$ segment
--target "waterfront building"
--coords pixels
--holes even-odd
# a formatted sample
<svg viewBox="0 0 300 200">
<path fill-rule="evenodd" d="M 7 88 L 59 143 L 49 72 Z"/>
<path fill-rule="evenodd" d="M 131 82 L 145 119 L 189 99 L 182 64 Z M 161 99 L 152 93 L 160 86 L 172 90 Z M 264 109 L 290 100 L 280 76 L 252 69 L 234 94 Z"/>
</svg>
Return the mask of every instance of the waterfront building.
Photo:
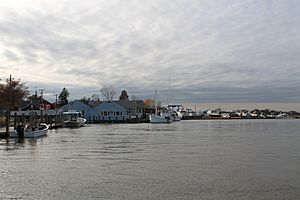
<svg viewBox="0 0 300 200">
<path fill-rule="evenodd" d="M 140 121 L 144 117 L 143 101 L 109 101 L 101 102 L 103 101 L 91 102 L 83 102 L 76 100 L 67 104 L 60 108 L 60 111 L 63 112 L 70 110 L 75 110 L 82 113 L 82 116 L 87 119 L 88 122 L 124 122 L 130 120 Z"/>
<path fill-rule="evenodd" d="M 125 122 L 129 117 L 128 112 L 127 114 L 126 109 L 114 102 L 110 101 L 108 101 L 101 103 L 101 104 L 94 108 L 93 113 L 98 114 L 94 116 L 95 121 L 104 122 Z"/>
<path fill-rule="evenodd" d="M 126 111 L 130 119 L 141 119 L 143 118 L 145 114 L 144 113 L 144 102 L 141 100 L 130 100 L 132 101 L 126 100 L 120 100 L 118 101 L 113 101 L 116 103 L 126 109 Z"/>
<path fill-rule="evenodd" d="M 92 110 L 91 107 L 82 102 L 78 100 L 74 100 L 76 101 L 72 101 L 65 105 L 60 108 L 59 110 L 62 114 L 62 112 L 66 112 L 70 110 L 76 110 L 77 112 L 81 112 L 81 113 L 83 117 L 84 118 L 88 120 L 91 115 L 92 114 L 94 114 L 90 111 Z"/>
</svg>

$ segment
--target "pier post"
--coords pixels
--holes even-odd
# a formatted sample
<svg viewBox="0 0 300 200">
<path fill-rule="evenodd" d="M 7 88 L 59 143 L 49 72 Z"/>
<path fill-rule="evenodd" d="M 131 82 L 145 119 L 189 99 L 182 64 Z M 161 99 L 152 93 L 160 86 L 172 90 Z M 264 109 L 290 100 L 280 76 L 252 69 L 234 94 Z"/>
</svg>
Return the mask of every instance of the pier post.
<svg viewBox="0 0 300 200">
<path fill-rule="evenodd" d="M 17 113 L 15 111 L 14 116 L 14 130 L 16 130 L 17 122 Z"/>
<path fill-rule="evenodd" d="M 48 114 L 45 114 L 45 123 L 48 124 L 49 118 Z"/>
<path fill-rule="evenodd" d="M 40 121 L 43 122 L 44 122 L 43 119 L 43 110 L 41 110 L 41 114 Z"/>
<path fill-rule="evenodd" d="M 9 135 L 9 125 L 10 119 L 9 121 L 10 117 L 10 110 L 8 111 L 6 111 L 6 130 L 5 137 L 8 137 Z"/>
<path fill-rule="evenodd" d="M 63 118 L 62 113 L 60 113 L 59 117 L 60 115 L 59 120 L 60 125 L 62 125 L 63 120 L 62 122 Z"/>
<path fill-rule="evenodd" d="M 57 112 L 55 115 L 55 126 L 57 126 Z"/>
<path fill-rule="evenodd" d="M 25 123 L 25 113 L 22 113 L 21 120 L 23 126 Z"/>
<path fill-rule="evenodd" d="M 49 121 L 50 127 L 52 127 L 53 119 L 53 115 L 49 115 L 49 119 L 50 117 Z"/>
</svg>

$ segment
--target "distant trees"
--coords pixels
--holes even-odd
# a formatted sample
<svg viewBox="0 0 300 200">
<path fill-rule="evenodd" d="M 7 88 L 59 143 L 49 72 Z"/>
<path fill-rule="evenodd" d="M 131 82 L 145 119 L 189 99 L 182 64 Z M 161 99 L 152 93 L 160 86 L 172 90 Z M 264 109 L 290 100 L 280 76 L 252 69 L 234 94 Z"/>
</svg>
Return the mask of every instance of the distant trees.
<svg viewBox="0 0 300 200">
<path fill-rule="evenodd" d="M 43 95 L 42 97 L 43 93 L 41 93 L 40 97 L 37 92 L 37 91 L 34 92 L 36 93 L 32 95 L 27 97 L 28 100 L 33 101 L 37 101 L 42 102 L 43 100 Z"/>
<path fill-rule="evenodd" d="M 114 87 L 110 85 L 111 86 L 104 86 L 100 91 L 103 98 L 107 101 L 113 101 L 114 95 L 115 97 L 116 92 Z"/>
<path fill-rule="evenodd" d="M 129 99 L 129 97 L 126 91 L 127 90 L 123 90 L 121 93 L 120 98 L 119 96 L 119 100 L 126 101 L 130 100 Z"/>
<path fill-rule="evenodd" d="M 155 106 L 155 101 L 152 99 L 145 99 L 144 102 L 144 107 L 147 108 L 154 108 Z"/>
<path fill-rule="evenodd" d="M 60 106 L 60 107 L 65 105 L 68 104 L 68 98 L 70 94 L 66 88 L 63 88 L 60 94 L 59 95 L 58 99 L 59 99 L 58 105 Z"/>
<path fill-rule="evenodd" d="M 144 107 L 147 108 L 155 108 L 155 100 L 153 99 L 145 99 L 144 102 Z M 162 104 L 159 100 L 157 103 L 156 101 L 158 108 L 162 107 Z"/>
<path fill-rule="evenodd" d="M 131 100 L 136 101 L 140 100 L 140 98 L 136 97 L 138 96 L 132 95 L 131 98 Z"/>
<path fill-rule="evenodd" d="M 100 99 L 99 94 L 92 94 L 91 96 L 91 100 L 94 101 L 100 101 Z"/>
<path fill-rule="evenodd" d="M 35 93 L 34 95 L 28 96 L 27 99 L 32 101 L 36 101 L 40 99 L 42 97 L 38 97 Z"/>
<path fill-rule="evenodd" d="M 88 104 L 91 99 L 92 98 L 88 97 L 85 96 L 83 97 L 79 100 L 83 103 Z"/>
<path fill-rule="evenodd" d="M 4 83 L 0 84 L 0 106 L 7 107 L 11 106 L 10 107 L 12 108 L 20 105 L 21 101 L 29 95 L 29 91 L 27 85 L 26 87 L 25 83 L 21 83 L 20 79 L 17 80 L 9 78 L 5 80 Z"/>
<path fill-rule="evenodd" d="M 85 96 L 80 99 L 80 101 L 86 104 L 87 104 L 91 101 L 95 101 L 93 102 L 98 101 L 100 101 L 100 98 L 98 94 L 92 94 L 91 97 L 89 97 Z"/>
</svg>

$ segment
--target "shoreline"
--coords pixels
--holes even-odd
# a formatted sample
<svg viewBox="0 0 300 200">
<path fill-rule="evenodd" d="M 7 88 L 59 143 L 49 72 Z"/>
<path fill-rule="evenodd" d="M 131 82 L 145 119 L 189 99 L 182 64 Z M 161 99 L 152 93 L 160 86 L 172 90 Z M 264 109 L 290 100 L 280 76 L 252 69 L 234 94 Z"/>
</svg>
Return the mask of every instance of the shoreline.
<svg viewBox="0 0 300 200">
<path fill-rule="evenodd" d="M 200 103 L 184 102 L 186 103 L 181 103 L 185 108 L 189 108 L 193 110 L 193 111 L 197 110 L 197 111 L 201 110 L 210 109 L 220 108 L 223 110 L 244 110 L 242 109 L 250 110 L 259 109 L 261 110 L 266 109 L 282 111 L 293 111 L 300 112 L 300 102 L 270 102 L 239 102 L 221 103 L 223 102 L 217 103 L 218 102 L 211 103 L 205 102 L 207 103 Z"/>
</svg>

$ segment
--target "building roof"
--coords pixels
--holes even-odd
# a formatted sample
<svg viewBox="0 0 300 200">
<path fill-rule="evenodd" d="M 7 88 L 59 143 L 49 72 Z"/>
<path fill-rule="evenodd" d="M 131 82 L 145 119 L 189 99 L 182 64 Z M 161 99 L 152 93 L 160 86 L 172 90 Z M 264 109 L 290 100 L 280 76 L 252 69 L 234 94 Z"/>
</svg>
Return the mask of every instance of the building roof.
<svg viewBox="0 0 300 200">
<path fill-rule="evenodd" d="M 144 104 L 142 100 L 136 100 L 138 101 L 133 100 L 129 101 L 124 101 L 121 100 L 117 101 L 113 101 L 116 103 L 126 109 L 132 109 L 136 107 L 140 107 L 143 108 L 144 106 Z"/>
<path fill-rule="evenodd" d="M 94 108 L 98 110 L 107 109 L 118 109 L 124 111 L 125 109 L 125 108 L 114 102 L 108 101 L 107 102 L 103 102 L 96 107 Z"/>
</svg>

